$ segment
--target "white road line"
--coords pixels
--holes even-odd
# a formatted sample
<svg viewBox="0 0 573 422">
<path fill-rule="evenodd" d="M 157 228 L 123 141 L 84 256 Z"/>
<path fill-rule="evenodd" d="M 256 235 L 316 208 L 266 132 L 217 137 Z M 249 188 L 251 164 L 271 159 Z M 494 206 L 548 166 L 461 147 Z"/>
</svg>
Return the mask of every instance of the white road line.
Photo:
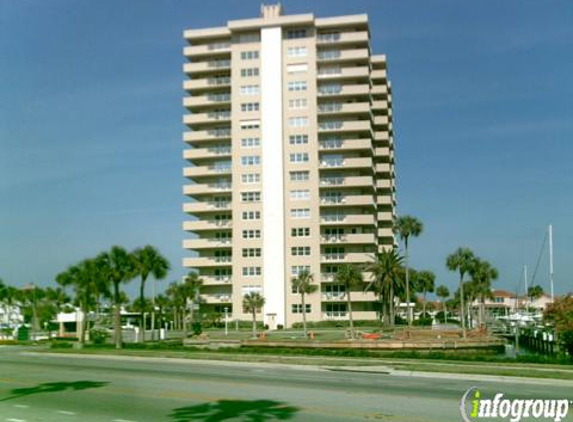
<svg viewBox="0 0 573 422">
<path fill-rule="evenodd" d="M 27 405 L 23 405 L 18 404 L 14 405 L 14 407 L 19 408 L 29 408 L 29 406 Z"/>
<path fill-rule="evenodd" d="M 114 422 L 137 422 L 132 420 L 119 419 L 115 419 Z"/>
<path fill-rule="evenodd" d="M 76 415 L 76 413 L 74 412 L 66 411 L 62 410 L 58 410 L 57 413 L 58 413 L 66 415 Z"/>
<path fill-rule="evenodd" d="M 26 420 L 11 418 L 7 418 L 6 421 L 11 422 L 26 422 Z"/>
</svg>

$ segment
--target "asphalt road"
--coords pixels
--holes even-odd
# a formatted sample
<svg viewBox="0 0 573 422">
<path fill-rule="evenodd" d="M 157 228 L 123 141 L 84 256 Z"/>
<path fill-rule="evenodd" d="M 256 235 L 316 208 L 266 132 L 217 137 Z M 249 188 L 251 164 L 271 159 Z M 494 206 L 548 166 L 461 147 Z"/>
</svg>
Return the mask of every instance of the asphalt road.
<svg viewBox="0 0 573 422">
<path fill-rule="evenodd" d="M 459 405 L 463 393 L 472 386 L 478 386 L 484 395 L 502 391 L 507 396 L 525 398 L 573 398 L 573 387 L 532 384 L 496 383 L 434 378 L 399 377 L 381 374 L 329 371 L 318 369 L 304 369 L 267 364 L 253 365 L 125 358 L 80 357 L 27 354 L 25 349 L 0 346 L 0 422 L 60 422 L 75 421 L 98 422 L 126 422 L 247 421 L 252 422 L 280 420 L 305 421 L 386 421 L 431 422 L 460 421 Z M 573 410 L 565 420 L 573 421 Z"/>
</svg>

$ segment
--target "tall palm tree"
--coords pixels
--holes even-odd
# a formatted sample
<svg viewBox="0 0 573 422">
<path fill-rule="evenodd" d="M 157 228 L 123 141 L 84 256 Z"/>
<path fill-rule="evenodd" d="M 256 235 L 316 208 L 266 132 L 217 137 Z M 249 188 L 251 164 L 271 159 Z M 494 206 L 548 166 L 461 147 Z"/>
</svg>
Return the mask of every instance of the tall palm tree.
<svg viewBox="0 0 573 422">
<path fill-rule="evenodd" d="M 105 276 L 112 288 L 113 301 L 114 305 L 114 342 L 117 349 L 122 347 L 121 309 L 123 298 L 121 294 L 120 284 L 129 282 L 136 275 L 136 271 L 133 257 L 125 248 L 116 245 L 111 247 L 110 251 L 101 253 L 97 258 L 98 271 Z"/>
<path fill-rule="evenodd" d="M 244 295 L 242 304 L 246 312 L 252 313 L 252 329 L 253 339 L 257 339 L 256 320 L 256 315 L 258 311 L 262 309 L 265 303 L 265 298 L 259 293 L 255 292 L 251 292 Z"/>
<path fill-rule="evenodd" d="M 163 280 L 167 275 L 170 268 L 170 263 L 157 249 L 150 245 L 144 247 L 135 249 L 133 253 L 134 260 L 137 274 L 141 277 L 140 290 L 140 300 L 141 304 L 145 304 L 145 284 L 147 279 L 151 274 L 155 280 Z M 154 340 L 155 334 L 155 288 L 153 288 L 152 300 L 151 321 L 152 340 Z M 141 309 L 140 317 L 141 337 L 141 341 L 145 342 L 144 310 Z"/>
<path fill-rule="evenodd" d="M 485 299 L 493 297 L 491 289 L 492 282 L 498 278 L 498 270 L 495 268 L 488 262 L 484 260 L 476 259 L 470 273 L 475 292 L 479 302 L 478 325 L 481 327 L 485 319 Z"/>
<path fill-rule="evenodd" d="M 426 299 L 427 293 L 433 293 L 435 286 L 435 275 L 433 272 L 426 270 L 417 272 L 416 281 L 418 291 L 422 292 L 423 296 L 423 312 L 424 318 L 426 315 L 426 303 L 427 303 Z"/>
<path fill-rule="evenodd" d="M 366 265 L 365 270 L 371 273 L 372 277 L 365 290 L 373 290 L 378 297 L 382 307 L 382 319 L 385 325 L 390 326 L 394 326 L 394 299 L 396 295 L 396 291 L 402 286 L 403 274 L 402 264 L 403 259 L 396 250 L 384 250 L 378 254 L 373 262 Z"/>
<path fill-rule="evenodd" d="M 180 286 L 179 284 L 179 291 L 178 295 L 181 296 L 183 304 L 183 324 L 184 338 L 187 338 L 188 322 L 192 324 L 194 314 L 195 304 L 199 299 L 200 290 L 204 280 L 195 272 L 189 272 Z M 187 310 L 189 310 L 189 314 L 187 316 Z"/>
<path fill-rule="evenodd" d="M 314 279 L 312 274 L 308 270 L 304 270 L 299 273 L 297 277 L 293 278 L 291 282 L 293 288 L 297 290 L 301 297 L 302 308 L 303 324 L 303 328 L 304 338 L 307 339 L 307 326 L 306 317 L 305 296 L 308 294 L 312 294 L 318 290 L 318 286 L 313 284 Z"/>
<path fill-rule="evenodd" d="M 358 288 L 362 290 L 364 282 L 363 275 L 359 267 L 352 264 L 345 264 L 339 267 L 335 277 L 334 282 L 344 286 L 346 294 L 347 304 L 347 308 L 349 319 L 350 339 L 355 339 L 351 302 L 351 290 Z"/>
<path fill-rule="evenodd" d="M 442 285 L 441 285 L 437 287 L 436 292 L 437 296 L 441 298 L 443 301 L 444 325 L 446 322 L 446 311 L 447 313 L 446 304 L 446 300 L 449 296 L 450 294 L 449 290 L 446 286 Z"/>
<path fill-rule="evenodd" d="M 405 252 L 405 262 L 406 274 L 405 281 L 407 309 L 407 317 L 408 325 L 411 325 L 412 321 L 412 316 L 410 308 L 410 294 L 409 271 L 409 241 L 410 237 L 417 237 L 423 232 L 423 225 L 421 221 L 412 216 L 406 215 L 397 218 L 394 225 L 394 230 L 404 242 Z"/>
<path fill-rule="evenodd" d="M 464 289 L 464 275 L 472 269 L 475 259 L 475 255 L 471 249 L 463 247 L 460 247 L 446 258 L 446 267 L 451 271 L 458 271 L 460 278 L 459 282 L 461 319 L 463 337 L 466 338 L 466 323 L 465 318 L 464 295 L 463 287 Z"/>
</svg>

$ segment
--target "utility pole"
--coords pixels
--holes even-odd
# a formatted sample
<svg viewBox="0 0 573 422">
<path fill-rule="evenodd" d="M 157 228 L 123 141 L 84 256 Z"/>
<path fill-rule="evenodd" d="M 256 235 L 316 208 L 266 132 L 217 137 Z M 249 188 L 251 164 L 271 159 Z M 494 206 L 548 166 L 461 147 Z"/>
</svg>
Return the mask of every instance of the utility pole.
<svg viewBox="0 0 573 422">
<path fill-rule="evenodd" d="M 550 283 L 550 287 L 551 303 L 554 303 L 554 289 L 553 268 L 553 234 L 552 225 L 549 225 L 549 256 L 550 262 L 549 260 Z"/>
</svg>

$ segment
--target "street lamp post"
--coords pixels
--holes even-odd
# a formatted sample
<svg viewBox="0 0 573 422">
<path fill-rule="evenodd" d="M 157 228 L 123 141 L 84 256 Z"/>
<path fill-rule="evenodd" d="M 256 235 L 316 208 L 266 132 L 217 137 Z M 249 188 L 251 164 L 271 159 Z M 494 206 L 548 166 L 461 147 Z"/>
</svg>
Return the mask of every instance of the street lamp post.
<svg viewBox="0 0 573 422">
<path fill-rule="evenodd" d="M 225 336 L 228 336 L 228 307 L 226 307 L 224 308 L 225 316 Z"/>
</svg>

